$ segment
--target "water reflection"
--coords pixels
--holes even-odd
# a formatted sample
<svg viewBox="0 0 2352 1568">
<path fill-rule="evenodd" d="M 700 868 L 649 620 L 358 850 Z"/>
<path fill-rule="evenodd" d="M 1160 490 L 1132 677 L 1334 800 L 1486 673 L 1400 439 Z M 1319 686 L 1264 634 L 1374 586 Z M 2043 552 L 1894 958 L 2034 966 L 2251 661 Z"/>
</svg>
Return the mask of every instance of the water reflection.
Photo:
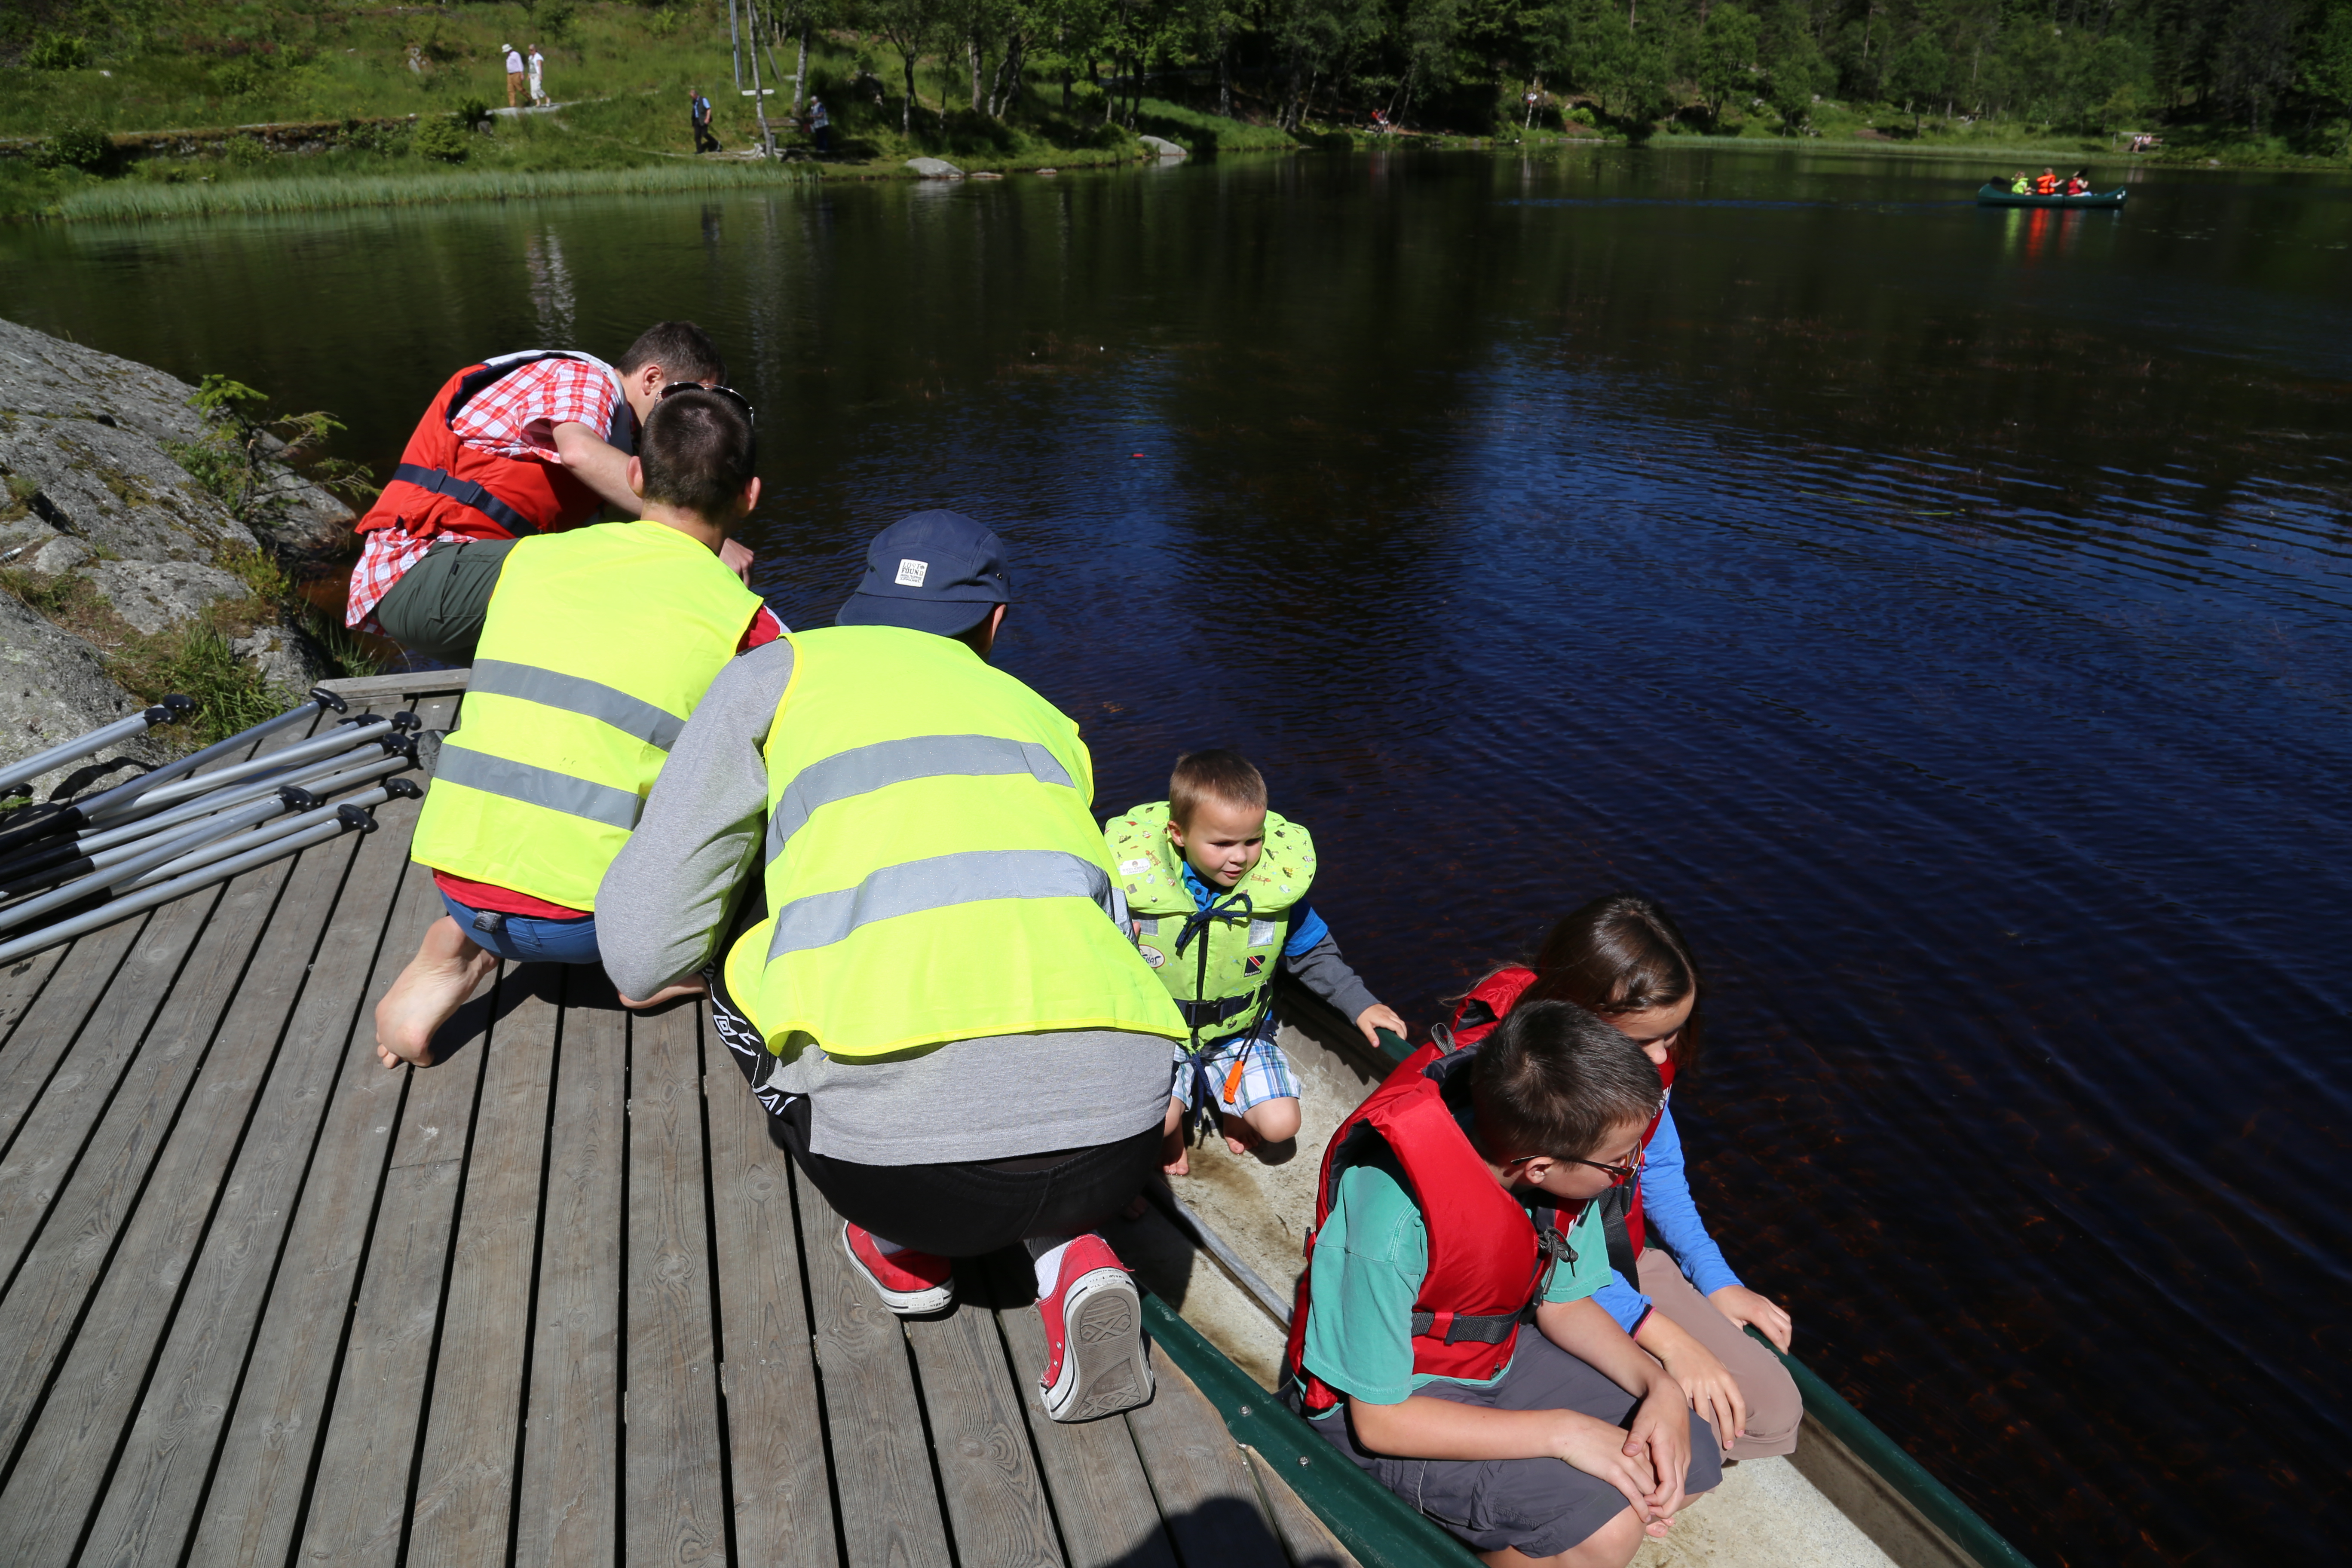
<svg viewBox="0 0 2352 1568">
<path fill-rule="evenodd" d="M 559 262 L 573 342 L 608 356 L 659 315 L 710 325 L 762 415 L 761 589 L 795 625 L 830 619 L 873 528 L 918 507 L 951 504 L 998 522 L 1020 552 L 1005 660 L 1086 724 L 1105 808 L 1157 795 L 1175 750 L 1214 740 L 1247 747 L 1324 847 L 1321 907 L 1383 995 L 1418 1019 L 1591 891 L 1636 885 L 1674 907 L 1712 965 L 1713 1055 L 1677 1101 L 1708 1212 L 1735 1264 L 1797 1312 L 1801 1352 L 2040 1561 L 2111 1563 L 2324 1554 L 2345 1526 L 2343 1316 L 2352 1229 L 2333 1197 L 2347 1167 L 2345 908 L 2351 904 L 2352 306 L 2343 290 L 2352 187 L 2307 178 L 2147 172 L 2123 214 L 1974 208 L 1975 168 L 1816 155 L 1583 150 L 1539 160 L 1370 155 L 735 199 L 331 216 L 298 225 L 12 232 L 0 244 L 10 312 L 194 377 L 214 369 L 343 416 L 383 463 L 449 367 L 547 337 Z M 350 310 L 384 293 L 383 255 L 404 257 L 406 309 Z"/>
</svg>

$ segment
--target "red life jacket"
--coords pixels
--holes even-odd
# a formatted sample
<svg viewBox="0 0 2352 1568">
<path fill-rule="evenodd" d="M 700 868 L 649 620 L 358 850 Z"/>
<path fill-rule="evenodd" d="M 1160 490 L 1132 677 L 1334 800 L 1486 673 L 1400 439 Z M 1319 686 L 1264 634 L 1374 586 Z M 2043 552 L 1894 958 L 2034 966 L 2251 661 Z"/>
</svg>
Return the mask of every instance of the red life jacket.
<svg viewBox="0 0 2352 1568">
<path fill-rule="evenodd" d="M 2057 193 L 2058 184 L 2056 176 L 2050 174 L 2036 177 L 2035 189 L 2037 194 L 2050 195 Z"/>
<path fill-rule="evenodd" d="M 1566 1252 L 1565 1238 L 1552 1222 L 1553 1209 L 1538 1210 L 1541 1225 L 1498 1184 L 1444 1100 L 1444 1085 L 1475 1059 L 1470 1050 L 1443 1054 L 1433 1042 L 1410 1056 L 1336 1131 L 1328 1146 L 1318 1181 L 1315 1225 L 1305 1244 L 1308 1268 L 1299 1281 L 1285 1358 L 1285 1383 L 1296 1382 L 1298 1399 L 1310 1413 L 1331 1409 L 1340 1395 L 1303 1367 L 1315 1236 L 1327 1219 L 1340 1175 L 1385 1144 L 1397 1159 L 1427 1223 L 1428 1267 L 1414 1304 L 1411 1328 L 1414 1373 L 1471 1379 L 1494 1378 L 1509 1365 L 1520 1324 L 1530 1316 L 1554 1259 Z"/>
<path fill-rule="evenodd" d="M 1467 994 L 1454 1016 L 1453 1034 L 1456 1047 L 1471 1047 L 1486 1037 L 1537 978 L 1532 969 L 1512 964 L 1489 974 Z M 1604 1230 L 1612 1233 L 1612 1264 L 1626 1276 L 1628 1284 L 1635 1284 L 1635 1273 L 1625 1266 L 1626 1259 L 1636 1262 L 1646 1243 L 1641 1185 L 1638 1181 L 1613 1189 L 1601 1199 Z M 1671 1057 L 1658 1067 L 1663 1087 L 1671 1090 L 1675 1067 Z M 1664 1103 L 1644 1131 L 1642 1143 L 1645 1149 L 1663 1118 Z M 1620 1259 L 1618 1233 L 1622 1229 L 1624 1259 Z"/>
<path fill-rule="evenodd" d="M 546 358 L 583 358 L 550 351 L 504 356 L 461 370 L 441 387 L 412 435 L 389 484 L 355 527 L 359 532 L 396 526 L 419 536 L 444 532 L 476 538 L 515 538 L 533 531 L 556 532 L 587 522 L 602 505 L 602 499 L 567 468 L 533 458 L 509 458 L 463 443 L 451 427 L 456 416 L 473 397 L 509 374 Z"/>
</svg>

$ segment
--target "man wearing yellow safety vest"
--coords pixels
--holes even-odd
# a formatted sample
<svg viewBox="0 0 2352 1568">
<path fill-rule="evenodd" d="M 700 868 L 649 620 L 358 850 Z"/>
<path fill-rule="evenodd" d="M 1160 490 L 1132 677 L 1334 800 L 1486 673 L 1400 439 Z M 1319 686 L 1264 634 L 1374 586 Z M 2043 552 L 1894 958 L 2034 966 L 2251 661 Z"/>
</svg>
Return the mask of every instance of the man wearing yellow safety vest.
<svg viewBox="0 0 2352 1568">
<path fill-rule="evenodd" d="M 655 401 L 626 478 L 641 500 L 643 521 L 523 538 L 505 555 L 486 614 L 459 729 L 446 738 L 413 839 L 412 858 L 430 868 L 446 910 L 376 1011 L 378 1055 L 387 1067 L 431 1065 L 433 1035 L 494 972 L 499 959 L 595 964 L 597 883 L 630 834 L 668 751 L 716 675 L 740 650 L 775 640 L 782 627 L 718 553 L 760 499 L 751 406 L 730 389 L 677 382 Z M 646 1005 L 688 993 L 681 988 L 646 994 Z"/>
<path fill-rule="evenodd" d="M 1171 999 L 1135 950 L 1112 863 L 1093 818 L 1091 759 L 1072 721 L 987 659 L 1005 616 L 1010 579 L 997 536 L 963 515 L 932 510 L 904 519 L 873 541 L 863 582 L 830 628 L 789 636 L 730 665 L 681 734 L 632 841 L 615 859 L 599 892 L 599 942 L 614 981 L 636 995 L 688 979 L 714 957 L 723 932 L 736 932 L 711 974 L 712 1017 L 770 1114 L 772 1134 L 844 1220 L 840 1245 L 886 1304 L 903 1314 L 940 1310 L 953 1301 L 949 1261 L 1024 1243 L 1034 1260 L 1047 1344 L 1043 1398 L 1055 1420 L 1081 1420 L 1139 1405 L 1152 1389 L 1134 1285 L 1094 1226 L 1124 1207 L 1157 1164 L 1170 1043 L 1186 1033 Z"/>
</svg>

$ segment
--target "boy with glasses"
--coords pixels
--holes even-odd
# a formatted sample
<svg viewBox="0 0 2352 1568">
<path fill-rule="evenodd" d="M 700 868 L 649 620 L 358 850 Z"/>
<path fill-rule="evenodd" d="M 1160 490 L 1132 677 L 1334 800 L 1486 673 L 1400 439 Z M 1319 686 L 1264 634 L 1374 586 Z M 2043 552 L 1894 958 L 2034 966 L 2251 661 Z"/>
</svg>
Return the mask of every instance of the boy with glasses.
<svg viewBox="0 0 2352 1568">
<path fill-rule="evenodd" d="M 1718 1481 L 1720 1446 L 1671 1377 L 1591 1298 L 1611 1275 L 1595 1199 L 1639 1174 L 1643 1134 L 1659 1102 L 1658 1077 L 1637 1046 L 1573 1004 L 1539 1002 L 1518 1005 L 1480 1047 L 1444 1054 L 1430 1044 L 1402 1064 L 1332 1136 L 1318 1187 L 1317 1223 L 1285 1363 L 1291 1400 L 1334 1447 L 1497 1567 L 1624 1568 L 1646 1536 L 1664 1536 L 1684 1500 Z"/>
</svg>

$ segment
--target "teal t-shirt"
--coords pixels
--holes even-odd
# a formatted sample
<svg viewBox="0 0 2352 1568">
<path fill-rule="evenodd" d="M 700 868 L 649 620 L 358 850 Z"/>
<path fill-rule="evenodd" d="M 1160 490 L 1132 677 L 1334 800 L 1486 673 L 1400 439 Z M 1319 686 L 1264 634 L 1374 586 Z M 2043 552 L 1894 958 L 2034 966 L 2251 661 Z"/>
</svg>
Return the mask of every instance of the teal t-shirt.
<svg viewBox="0 0 2352 1568">
<path fill-rule="evenodd" d="M 1434 1381 L 1487 1387 L 1494 1379 L 1444 1379 L 1413 1373 L 1410 1319 L 1428 1267 L 1427 1226 L 1392 1157 L 1385 1152 L 1342 1173 L 1328 1215 L 1316 1237 L 1310 1277 L 1311 1310 L 1302 1355 L 1307 1367 L 1327 1384 L 1350 1397 L 1379 1405 L 1396 1404 Z M 1612 1278 L 1598 1205 L 1587 1203 L 1568 1233 L 1573 1257 L 1557 1259 L 1541 1295 L 1545 1302 L 1570 1302 L 1591 1295 Z"/>
</svg>

